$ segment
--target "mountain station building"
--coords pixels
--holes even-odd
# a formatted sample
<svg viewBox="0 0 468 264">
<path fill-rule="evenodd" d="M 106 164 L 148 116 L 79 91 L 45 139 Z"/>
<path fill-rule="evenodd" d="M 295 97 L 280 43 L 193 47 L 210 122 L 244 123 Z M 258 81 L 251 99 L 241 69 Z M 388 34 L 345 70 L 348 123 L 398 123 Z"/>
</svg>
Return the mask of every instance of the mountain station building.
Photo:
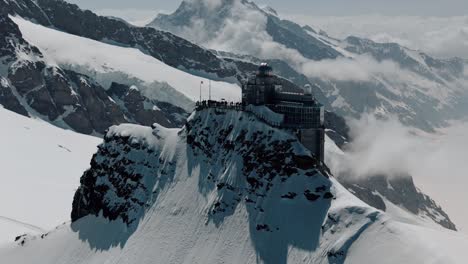
<svg viewBox="0 0 468 264">
<path fill-rule="evenodd" d="M 303 145 L 312 152 L 312 154 L 322 162 L 324 161 L 325 134 L 324 121 L 324 106 L 319 103 L 313 96 L 310 88 L 303 92 L 292 92 L 284 91 L 281 79 L 274 75 L 272 67 L 263 62 L 259 67 L 257 73 L 242 85 L 242 104 L 245 106 L 253 105 L 254 106 L 265 106 L 274 112 L 282 115 L 282 122 L 280 122 L 279 127 L 294 130 Z"/>
</svg>

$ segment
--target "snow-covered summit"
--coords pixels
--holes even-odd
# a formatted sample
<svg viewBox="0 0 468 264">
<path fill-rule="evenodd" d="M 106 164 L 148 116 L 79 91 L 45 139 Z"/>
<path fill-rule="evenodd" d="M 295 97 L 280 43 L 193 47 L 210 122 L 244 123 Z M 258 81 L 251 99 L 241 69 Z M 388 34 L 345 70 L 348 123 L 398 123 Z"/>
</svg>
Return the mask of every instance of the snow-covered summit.
<svg viewBox="0 0 468 264">
<path fill-rule="evenodd" d="M 91 162 L 91 167 L 83 176 L 73 204 L 73 224 L 62 226 L 44 236 L 24 237 L 17 243 L 0 249 L 1 259 L 11 263 L 30 263 L 36 260 L 46 263 L 163 263 L 298 263 L 400 263 L 404 262 L 425 263 L 430 260 L 446 263 L 464 263 L 468 239 L 453 232 L 431 227 L 420 226 L 415 222 L 402 223 L 360 201 L 347 191 L 323 168 L 318 167 L 306 149 L 288 132 L 271 127 L 250 114 L 232 110 L 207 109 L 192 113 L 184 129 L 169 129 L 156 125 L 152 128 L 133 125 L 114 126 L 108 132 Z"/>
</svg>

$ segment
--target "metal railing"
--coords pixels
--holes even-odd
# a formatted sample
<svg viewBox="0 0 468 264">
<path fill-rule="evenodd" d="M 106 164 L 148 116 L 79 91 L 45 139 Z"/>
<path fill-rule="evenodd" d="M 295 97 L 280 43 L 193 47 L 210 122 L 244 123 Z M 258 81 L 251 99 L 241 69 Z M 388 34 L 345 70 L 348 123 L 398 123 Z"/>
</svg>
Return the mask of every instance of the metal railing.
<svg viewBox="0 0 468 264">
<path fill-rule="evenodd" d="M 270 120 L 265 116 L 253 111 L 249 110 L 246 106 L 239 102 L 216 101 L 210 100 L 205 101 L 197 102 L 196 103 L 195 111 L 200 111 L 206 109 L 230 110 L 233 111 L 241 111 L 249 114 L 254 116 L 261 121 L 271 126 L 276 128 L 291 129 L 323 129 L 323 126 L 319 125 L 317 126 L 312 124 L 308 125 L 300 124 L 294 124 L 282 122 L 281 123 Z"/>
</svg>

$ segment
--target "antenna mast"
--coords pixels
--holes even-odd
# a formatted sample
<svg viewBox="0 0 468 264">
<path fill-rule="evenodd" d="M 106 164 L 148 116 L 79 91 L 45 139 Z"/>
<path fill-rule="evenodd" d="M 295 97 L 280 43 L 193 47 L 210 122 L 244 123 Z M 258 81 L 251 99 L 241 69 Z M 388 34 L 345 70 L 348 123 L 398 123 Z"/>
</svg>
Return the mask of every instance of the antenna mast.
<svg viewBox="0 0 468 264">
<path fill-rule="evenodd" d="M 211 80 L 209 80 L 209 99 L 211 102 Z"/>
<path fill-rule="evenodd" d="M 201 81 L 200 84 L 200 95 L 199 93 L 200 98 L 199 99 L 201 104 L 202 100 L 202 89 L 203 81 Z"/>
</svg>

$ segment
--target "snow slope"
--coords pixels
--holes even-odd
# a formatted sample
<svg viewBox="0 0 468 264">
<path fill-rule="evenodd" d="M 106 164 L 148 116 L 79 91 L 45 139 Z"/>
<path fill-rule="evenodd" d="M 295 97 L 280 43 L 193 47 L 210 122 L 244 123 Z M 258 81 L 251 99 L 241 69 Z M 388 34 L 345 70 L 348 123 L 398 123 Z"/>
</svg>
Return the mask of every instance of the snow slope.
<svg viewBox="0 0 468 264">
<path fill-rule="evenodd" d="M 25 39 L 31 44 L 38 47 L 50 64 L 56 64 L 64 68 L 68 68 L 93 77 L 105 87 L 109 87 L 111 81 L 127 81 L 142 82 L 149 86 L 155 82 L 169 85 L 182 95 L 193 101 L 199 100 L 200 82 L 204 80 L 203 98 L 208 99 L 208 79 L 195 76 L 167 65 L 155 58 L 144 53 L 137 49 L 118 46 L 104 43 L 66 33 L 39 25 L 17 17 L 11 17 L 19 27 Z M 240 87 L 236 84 L 218 81 L 212 81 L 212 99 L 219 99 L 223 98 L 229 101 L 238 101 L 240 97 Z M 135 83 L 126 83 L 130 85 Z"/>
<path fill-rule="evenodd" d="M 46 232 L 44 229 L 25 223 L 6 217 L 0 216 L 0 244 L 11 242 L 18 236 L 24 234 L 28 234 L 39 235 Z"/>
<path fill-rule="evenodd" d="M 249 115 L 233 111 L 223 112 L 208 110 L 193 114 L 189 120 L 189 126 L 182 130 L 124 125 L 111 128 L 99 150 L 91 170 L 85 174 L 88 185 L 82 185 L 75 199 L 79 208 L 74 209 L 86 214 L 86 210 L 90 210 L 90 214 L 71 224 L 65 224 L 41 237 L 27 236 L 17 244 L 0 247 L 0 258 L 8 263 L 204 263 L 458 263 L 465 263 L 468 258 L 468 238 L 454 232 L 399 221 L 364 204 L 347 191 L 335 180 L 308 166 L 302 168 L 284 166 L 293 163 L 297 155 L 308 155 L 306 150 L 289 134 L 266 125 Z M 269 162 L 283 155 L 290 156 L 279 166 Z M 103 214 L 117 219 L 113 223 L 103 218 Z M 255 163 L 264 156 L 269 157 L 267 162 Z M 88 190 L 93 193 L 92 200 L 86 199 Z M 334 199 L 326 198 L 327 189 Z M 96 183 L 95 190 L 86 189 Z M 100 210 L 96 217 L 92 210 Z M 254 140 L 257 144 L 245 144 Z"/>
<path fill-rule="evenodd" d="M 96 146 L 100 143 L 100 139 L 57 128 L 43 121 L 30 119 L 4 109 L 0 106 L 0 121 L 3 125 L 0 131 L 0 161 L 1 166 L 0 181 L 0 244 L 12 240 L 18 235 L 25 233 L 31 233 L 35 234 L 51 228 L 70 219 L 71 204 L 74 192 L 79 183 L 79 178 L 84 170 L 89 166 L 90 157 L 96 150 Z"/>
</svg>

